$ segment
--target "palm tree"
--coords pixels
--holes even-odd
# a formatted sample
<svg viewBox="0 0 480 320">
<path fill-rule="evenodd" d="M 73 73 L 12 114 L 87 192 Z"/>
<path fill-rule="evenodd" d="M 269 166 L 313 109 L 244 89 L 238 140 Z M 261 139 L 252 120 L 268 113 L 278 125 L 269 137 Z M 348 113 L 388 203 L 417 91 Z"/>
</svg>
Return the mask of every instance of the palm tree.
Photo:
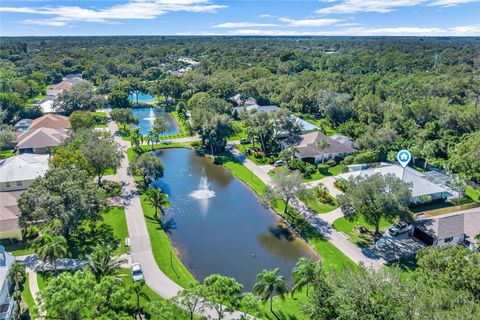
<svg viewBox="0 0 480 320">
<path fill-rule="evenodd" d="M 309 286 L 315 281 L 317 273 L 321 271 L 321 267 L 320 263 L 307 258 L 301 258 L 296 265 L 292 270 L 292 278 L 295 284 L 292 291 L 292 294 L 297 291 L 303 289 L 301 288 L 306 288 L 306 294 L 308 298 L 308 293 Z"/>
<path fill-rule="evenodd" d="M 14 305 L 14 310 L 13 319 L 17 320 L 21 318 L 21 314 L 22 314 L 21 310 L 22 292 L 22 287 L 25 280 L 25 269 L 24 265 L 18 263 L 14 263 L 9 269 L 9 278 L 13 281 L 14 285 L 13 295 Z"/>
<path fill-rule="evenodd" d="M 134 284 L 130 287 L 130 291 L 135 295 L 136 299 L 136 312 L 135 319 L 140 318 L 138 319 L 142 319 L 141 312 L 141 307 L 140 298 L 143 298 L 148 301 L 150 300 L 149 296 L 142 291 L 145 282 L 143 279 L 142 281 L 133 283 Z"/>
<path fill-rule="evenodd" d="M 159 220 L 162 224 L 163 223 L 164 213 L 164 208 L 169 207 L 171 206 L 171 202 L 168 199 L 168 195 L 162 192 L 160 188 L 151 188 L 147 190 L 146 195 L 146 199 L 149 204 L 155 209 L 155 219 Z"/>
<path fill-rule="evenodd" d="M 88 257 L 88 262 L 86 268 L 92 272 L 98 284 L 101 280 L 104 276 L 115 276 L 122 265 L 127 263 L 127 259 L 118 258 L 113 256 L 112 247 L 108 246 L 104 248 L 102 247 L 97 247 L 93 253 Z"/>
<path fill-rule="evenodd" d="M 135 128 L 131 134 L 131 144 L 136 148 L 138 148 L 140 144 L 140 136 L 141 136 L 139 132 L 140 129 L 139 128 Z"/>
<path fill-rule="evenodd" d="M 38 255 L 41 260 L 46 261 L 53 263 L 55 272 L 57 271 L 57 267 L 56 262 L 57 259 L 66 257 L 67 253 L 67 243 L 66 239 L 62 236 L 54 236 L 47 234 L 42 234 L 36 241 L 35 246 L 37 250 Z"/>
<path fill-rule="evenodd" d="M 317 141 L 317 147 L 323 152 L 326 148 L 330 147 L 330 143 L 326 140 L 325 139 L 321 139 Z M 324 164 L 324 161 L 325 157 L 326 156 L 322 155 L 322 164 Z"/>
<path fill-rule="evenodd" d="M 279 319 L 277 315 L 273 312 L 273 295 L 277 294 L 283 299 L 287 291 L 286 284 L 285 280 L 283 276 L 279 275 L 279 268 L 276 268 L 270 271 L 268 270 L 264 270 L 258 274 L 256 278 L 256 282 L 253 287 L 253 292 L 263 300 L 264 302 L 268 300 L 270 301 L 270 310 L 275 317 Z"/>
</svg>

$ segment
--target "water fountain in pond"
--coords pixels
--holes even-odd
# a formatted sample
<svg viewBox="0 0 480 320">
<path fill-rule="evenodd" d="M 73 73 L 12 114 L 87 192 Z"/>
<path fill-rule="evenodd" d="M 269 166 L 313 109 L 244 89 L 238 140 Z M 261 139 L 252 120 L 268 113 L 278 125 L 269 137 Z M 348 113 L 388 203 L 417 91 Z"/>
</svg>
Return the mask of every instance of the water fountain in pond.
<svg viewBox="0 0 480 320">
<path fill-rule="evenodd" d="M 198 200 L 205 200 L 211 198 L 215 196 L 215 192 L 214 191 L 209 189 L 210 183 L 209 185 L 208 179 L 205 173 L 205 169 L 202 169 L 202 176 L 200 180 L 199 187 L 199 189 L 194 191 L 190 193 L 190 197 L 191 197 Z"/>
<path fill-rule="evenodd" d="M 153 123 L 155 119 L 156 118 L 152 107 L 150 107 L 149 114 L 149 116 L 144 118 L 143 120 L 149 121 Z"/>
</svg>

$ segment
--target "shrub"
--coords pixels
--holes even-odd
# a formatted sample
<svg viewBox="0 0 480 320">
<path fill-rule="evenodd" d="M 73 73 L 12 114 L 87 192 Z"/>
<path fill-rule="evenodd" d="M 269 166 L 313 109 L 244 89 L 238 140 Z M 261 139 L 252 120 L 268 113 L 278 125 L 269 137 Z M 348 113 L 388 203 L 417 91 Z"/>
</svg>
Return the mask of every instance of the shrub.
<svg viewBox="0 0 480 320">
<path fill-rule="evenodd" d="M 334 199 L 328 192 L 328 191 L 324 185 L 320 184 L 318 186 L 313 189 L 313 193 L 319 202 L 326 204 L 332 204 L 332 206 L 335 202 Z"/>
<path fill-rule="evenodd" d="M 344 179 L 339 179 L 335 181 L 334 184 L 335 187 L 343 192 L 347 191 L 348 181 Z"/>
<path fill-rule="evenodd" d="M 262 151 L 255 151 L 253 154 L 255 158 L 260 159 L 258 158 L 263 158 L 265 157 L 265 153 Z"/>
<path fill-rule="evenodd" d="M 305 173 L 306 168 L 306 164 L 302 160 L 295 158 L 293 159 L 288 161 L 287 164 L 288 168 L 292 171 L 297 170 L 303 173 Z"/>
<path fill-rule="evenodd" d="M 328 160 L 325 164 L 326 167 L 329 168 L 333 167 L 337 165 L 336 161 L 332 159 L 333 160 Z"/>
<path fill-rule="evenodd" d="M 105 191 L 108 197 L 116 197 L 121 195 L 122 193 L 122 187 L 120 182 L 112 181 L 104 181 L 102 187 Z"/>
<path fill-rule="evenodd" d="M 307 163 L 305 167 L 304 176 L 305 178 L 309 179 L 317 171 L 315 166 L 311 164 Z"/>
<path fill-rule="evenodd" d="M 198 149 L 201 145 L 201 142 L 199 141 L 193 141 L 192 143 L 191 141 L 191 146 L 196 149 L 197 147 Z"/>
</svg>

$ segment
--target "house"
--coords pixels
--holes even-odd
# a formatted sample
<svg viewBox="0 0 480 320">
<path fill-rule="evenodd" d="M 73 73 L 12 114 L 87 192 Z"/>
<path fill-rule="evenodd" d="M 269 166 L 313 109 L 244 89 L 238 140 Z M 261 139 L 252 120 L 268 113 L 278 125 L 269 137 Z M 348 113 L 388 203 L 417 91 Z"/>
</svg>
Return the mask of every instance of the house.
<svg viewBox="0 0 480 320">
<path fill-rule="evenodd" d="M 17 205 L 17 201 L 22 191 L 28 188 L 35 179 L 44 175 L 49 168 L 49 155 L 22 154 L 0 161 L 0 239 L 13 239 L 22 240 L 22 234 L 19 222 L 20 211 Z"/>
<path fill-rule="evenodd" d="M 79 83 L 87 81 L 83 79 L 81 74 L 70 74 L 63 77 L 63 78 L 61 82 L 56 84 L 50 85 L 47 89 L 47 95 L 55 97 L 60 94 L 65 90 L 69 90 L 74 86 Z"/>
<path fill-rule="evenodd" d="M 19 222 L 20 211 L 17 205 L 17 201 L 22 191 L 13 191 L 9 192 L 0 192 L 0 240 L 8 240 L 15 239 L 20 241 L 23 237 Z"/>
<path fill-rule="evenodd" d="M 12 296 L 13 284 L 9 276 L 9 271 L 12 264 L 14 264 L 15 260 L 14 256 L 7 252 L 6 252 L 4 247 L 0 245 L 0 319 L 4 319 L 9 320 L 13 319 L 14 301 Z"/>
<path fill-rule="evenodd" d="M 34 180 L 38 177 L 43 176 L 49 168 L 49 155 L 42 155 L 25 153 L 1 160 L 0 161 L 0 191 L 8 191 L 23 190 L 28 188 L 32 182 Z"/>
<path fill-rule="evenodd" d="M 252 97 L 250 97 L 246 99 L 243 98 L 241 94 L 237 94 L 232 97 L 229 99 L 233 102 L 238 106 L 246 106 L 257 105 L 257 100 Z M 238 109 L 237 112 L 239 112 Z"/>
<path fill-rule="evenodd" d="M 57 112 L 58 111 L 54 109 L 54 98 L 53 96 L 49 96 L 36 102 L 36 106 L 37 104 L 41 109 L 44 114 L 48 114 Z"/>
<path fill-rule="evenodd" d="M 414 237 L 428 245 L 434 245 L 434 246 L 446 244 L 457 245 L 463 245 L 471 250 L 478 250 L 478 243 L 475 238 L 480 232 L 480 208 L 476 208 L 474 209 L 466 210 L 461 212 L 457 212 L 435 217 L 421 218 L 416 220 L 413 232 Z"/>
<path fill-rule="evenodd" d="M 345 144 L 339 141 L 333 139 L 319 132 L 310 132 L 300 136 L 299 140 L 294 142 L 288 141 L 281 142 L 284 148 L 296 147 L 295 156 L 301 160 L 317 164 L 320 162 L 332 159 L 345 157 L 347 155 L 354 153 L 356 150 L 348 144 Z M 328 146 L 323 149 L 319 148 L 318 144 L 321 139 L 328 143 Z"/>
<path fill-rule="evenodd" d="M 355 147 L 355 141 L 352 139 L 346 136 L 339 134 L 335 134 L 329 137 L 345 145 L 347 145 L 353 148 Z"/>
<path fill-rule="evenodd" d="M 404 182 L 411 183 L 412 187 L 411 191 L 412 193 L 411 204 L 419 204 L 432 201 L 446 199 L 453 196 L 452 191 L 441 185 L 432 182 L 427 179 L 427 175 L 419 172 L 412 168 L 408 167 L 404 169 L 399 164 L 381 163 L 376 167 L 364 169 L 365 166 L 360 165 L 350 166 L 355 170 L 349 172 L 340 174 L 335 177 L 337 179 L 343 179 L 348 180 L 353 177 L 362 176 L 366 177 L 375 174 L 380 174 L 384 175 L 389 174 L 393 174 Z"/>
<path fill-rule="evenodd" d="M 45 115 L 40 117 L 34 120 L 31 124 L 28 131 L 33 130 L 39 128 L 46 128 L 63 129 L 67 129 L 71 128 L 70 122 L 68 117 L 59 115 L 51 114 L 47 114 Z"/>
<path fill-rule="evenodd" d="M 37 128 L 39 129 L 29 130 L 23 134 L 18 137 L 16 148 L 19 150 L 20 154 L 27 153 L 42 154 L 46 154 L 50 152 L 50 148 L 56 146 L 60 145 L 68 136 L 68 130 L 64 129 L 42 128 Z"/>
</svg>

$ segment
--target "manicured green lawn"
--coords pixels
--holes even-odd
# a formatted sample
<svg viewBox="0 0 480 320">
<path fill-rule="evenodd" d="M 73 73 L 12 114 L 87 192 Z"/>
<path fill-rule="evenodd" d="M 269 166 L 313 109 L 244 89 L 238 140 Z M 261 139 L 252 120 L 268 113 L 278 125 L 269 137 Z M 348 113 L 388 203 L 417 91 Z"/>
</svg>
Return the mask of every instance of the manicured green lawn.
<svg viewBox="0 0 480 320">
<path fill-rule="evenodd" d="M 35 251 L 29 244 L 24 242 L 20 242 L 13 244 L 9 244 L 8 242 L 2 241 L 2 245 L 4 246 L 6 251 L 9 252 L 15 256 L 20 256 L 24 255 L 33 254 Z"/>
<path fill-rule="evenodd" d="M 474 189 L 473 187 L 467 186 L 465 190 L 465 195 L 471 199 L 476 202 L 480 202 L 480 189 Z"/>
<path fill-rule="evenodd" d="M 307 182 L 319 180 L 324 178 L 328 176 L 334 176 L 340 174 L 342 171 L 342 166 L 340 165 L 336 165 L 336 166 L 328 168 L 321 168 L 314 173 L 310 178 L 304 178 L 304 181 Z"/>
<path fill-rule="evenodd" d="M 119 246 L 115 250 L 115 254 L 122 254 L 128 251 L 125 245 L 125 238 L 128 237 L 128 231 L 125 214 L 125 211 L 123 207 L 112 207 L 107 213 L 103 214 L 103 220 L 106 224 L 112 226 L 115 237 L 119 239 Z"/>
<path fill-rule="evenodd" d="M 5 159 L 13 156 L 14 154 L 14 150 L 2 150 L 4 151 L 0 151 L 0 159 Z"/>
<path fill-rule="evenodd" d="M 357 231 L 355 229 L 356 226 L 362 226 L 366 227 L 370 231 L 374 232 L 374 226 L 369 224 L 359 215 L 354 221 L 349 221 L 344 217 L 337 219 L 332 225 L 334 229 L 345 234 L 349 236 L 349 241 L 350 241 L 360 247 L 365 246 L 370 246 L 373 242 L 373 237 L 367 234 L 361 234 Z M 380 222 L 380 232 L 382 232 L 392 224 L 386 220 L 382 219 Z"/>
<path fill-rule="evenodd" d="M 247 137 L 246 133 L 245 132 L 245 128 L 242 122 L 237 120 L 231 122 L 234 128 L 235 132 L 235 133 L 227 138 L 228 141 L 236 141 Z"/>
<path fill-rule="evenodd" d="M 337 208 L 338 208 L 338 206 L 335 200 L 335 204 L 328 204 L 322 203 L 313 197 L 301 196 L 298 198 L 305 203 L 310 209 L 320 214 L 327 213 Z"/>
<path fill-rule="evenodd" d="M 141 202 L 151 242 L 153 254 L 158 266 L 168 277 L 183 287 L 187 287 L 190 282 L 196 282 L 195 278 L 183 264 L 174 251 L 175 250 L 171 244 L 168 236 L 154 217 L 154 208 L 145 202 L 145 197 L 141 194 Z"/>
<path fill-rule="evenodd" d="M 25 281 L 23 290 L 22 294 L 22 298 L 24 302 L 28 305 L 29 314 L 32 320 L 33 319 L 37 319 L 38 315 L 36 304 L 29 287 L 29 278 L 27 273 L 26 276 L 26 281 Z"/>
</svg>

